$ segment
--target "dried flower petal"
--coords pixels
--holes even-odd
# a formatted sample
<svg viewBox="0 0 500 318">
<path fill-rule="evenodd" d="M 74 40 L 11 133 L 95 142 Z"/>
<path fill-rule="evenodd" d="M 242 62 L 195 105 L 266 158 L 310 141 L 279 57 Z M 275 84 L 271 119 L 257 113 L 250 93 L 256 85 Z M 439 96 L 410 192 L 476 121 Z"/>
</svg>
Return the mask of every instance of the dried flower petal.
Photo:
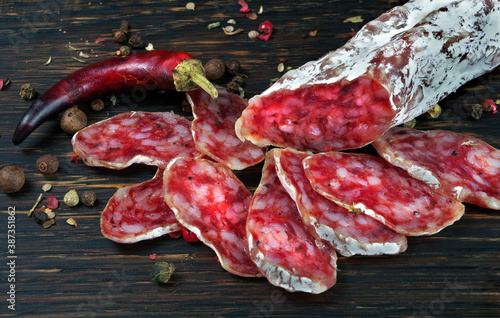
<svg viewBox="0 0 500 318">
<path fill-rule="evenodd" d="M 72 226 L 77 227 L 78 227 L 77 222 L 72 218 L 68 218 L 66 221 L 66 223 Z"/>
<path fill-rule="evenodd" d="M 270 40 L 269 39 L 270 37 L 273 32 L 273 26 L 269 21 L 265 21 L 259 25 L 259 31 L 263 32 L 257 36 L 260 39 L 264 41 Z"/>
<path fill-rule="evenodd" d="M 284 71 L 284 63 L 280 63 L 277 68 L 278 72 L 280 72 L 280 73 Z"/>
<path fill-rule="evenodd" d="M 55 198 L 54 194 L 51 194 L 47 199 L 47 208 L 48 208 L 53 210 L 58 208 L 59 201 Z"/>
<path fill-rule="evenodd" d="M 236 24 L 236 21 L 234 19 L 230 19 L 226 22 L 229 24 Z"/>
<path fill-rule="evenodd" d="M 47 208 L 44 212 L 46 213 L 48 218 L 50 219 L 54 219 L 56 215 L 55 214 L 52 210 Z"/>
<path fill-rule="evenodd" d="M 434 118 L 432 119 L 438 118 L 441 113 L 441 107 L 437 104 L 435 104 L 427 113 L 427 117 L 430 118 Z"/>
<path fill-rule="evenodd" d="M 4 85 L 4 83 L 3 79 L 0 78 L 0 90 L 2 90 Z"/>
<path fill-rule="evenodd" d="M 488 112 L 492 112 L 493 114 L 497 113 L 497 107 L 495 103 L 492 99 L 485 98 L 481 100 L 480 103 L 484 111 Z"/>
<path fill-rule="evenodd" d="M 250 9 L 247 3 L 243 0 L 239 0 L 238 3 L 238 4 L 242 6 L 241 7 L 239 11 L 242 13 L 247 13 L 251 10 Z"/>
<path fill-rule="evenodd" d="M 37 206 L 41 201 L 42 199 L 42 194 L 43 196 L 42 192 L 37 199 L 35 203 L 28 213 L 28 217 L 32 217 L 31 216 L 35 210 Z"/>
<path fill-rule="evenodd" d="M 243 29 L 237 29 L 235 30 L 233 26 L 227 26 L 223 28 L 224 33 L 227 35 L 236 35 L 244 31 Z"/>
<path fill-rule="evenodd" d="M 154 44 L 150 43 L 144 48 L 148 51 L 153 51 L 154 49 L 153 45 Z"/>
<path fill-rule="evenodd" d="M 255 30 L 253 30 L 249 32 L 248 35 L 249 38 L 253 39 L 257 38 L 257 37 L 259 34 L 259 32 Z"/>
<path fill-rule="evenodd" d="M 263 13 L 263 6 L 261 5 L 258 12 L 256 13 L 261 14 Z"/>
<path fill-rule="evenodd" d="M 188 2 L 186 5 L 186 9 L 191 10 L 195 10 L 195 3 L 193 2 Z"/>
<path fill-rule="evenodd" d="M 356 16 L 348 18 L 343 21 L 343 23 L 351 22 L 352 23 L 358 23 L 363 22 L 363 20 L 361 16 L 359 15 L 360 16 Z"/>
<path fill-rule="evenodd" d="M 214 23 L 210 23 L 207 27 L 208 29 L 212 29 L 220 27 L 220 22 L 212 22 Z"/>
<path fill-rule="evenodd" d="M 51 190 L 52 189 L 52 185 L 48 183 L 46 185 L 45 183 L 42 187 L 42 190 L 45 192 L 47 192 Z"/>
<path fill-rule="evenodd" d="M 156 253 L 153 253 L 149 255 L 149 257 L 151 260 L 155 260 L 156 258 Z"/>
<path fill-rule="evenodd" d="M 94 42 L 97 44 L 105 41 L 102 37 L 98 37 Z"/>
<path fill-rule="evenodd" d="M 49 219 L 42 224 L 43 228 L 45 228 L 45 229 L 50 227 L 55 224 L 55 220 L 52 218 L 53 219 Z"/>
<path fill-rule="evenodd" d="M 248 13 L 247 14 L 246 12 L 245 17 L 251 20 L 256 20 L 258 19 L 258 15 L 254 12 L 250 12 Z"/>
<path fill-rule="evenodd" d="M 309 34 L 309 36 L 314 37 L 317 35 L 318 30 L 315 30 L 311 31 L 307 34 Z"/>
<path fill-rule="evenodd" d="M 50 56 L 46 63 L 44 63 L 45 66 L 50 64 L 52 61 L 52 56 Z"/>
</svg>

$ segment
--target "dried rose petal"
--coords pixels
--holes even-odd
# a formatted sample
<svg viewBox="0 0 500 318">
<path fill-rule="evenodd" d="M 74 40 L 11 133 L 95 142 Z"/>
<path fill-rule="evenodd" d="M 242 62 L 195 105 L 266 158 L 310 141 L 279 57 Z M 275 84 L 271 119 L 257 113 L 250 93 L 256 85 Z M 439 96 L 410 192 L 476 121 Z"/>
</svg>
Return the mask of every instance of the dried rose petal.
<svg viewBox="0 0 500 318">
<path fill-rule="evenodd" d="M 51 194 L 47 199 L 47 208 L 53 210 L 58 208 L 59 201 L 55 198 L 54 194 Z"/>
<path fill-rule="evenodd" d="M 273 31 L 273 26 L 269 21 L 265 21 L 259 25 L 259 31 L 263 32 L 257 36 L 260 40 L 266 41 L 269 40 L 270 37 Z"/>
<path fill-rule="evenodd" d="M 492 99 L 485 98 L 483 99 L 482 99 L 480 103 L 484 111 L 489 112 L 493 112 L 493 114 L 497 113 L 497 107 L 495 103 Z"/>
<path fill-rule="evenodd" d="M 258 16 L 257 13 L 253 12 L 249 12 L 251 13 L 247 13 L 246 12 L 245 17 L 251 20 L 257 20 Z"/>
<path fill-rule="evenodd" d="M 105 41 L 102 37 L 98 37 L 95 41 L 95 43 L 100 43 Z"/>
<path fill-rule="evenodd" d="M 240 12 L 243 13 L 248 13 L 250 10 L 248 4 L 243 0 L 239 0 L 238 3 L 238 4 L 242 6 L 240 9 Z"/>
<path fill-rule="evenodd" d="M 155 260 L 156 258 L 156 253 L 153 253 L 149 255 L 149 257 L 151 260 Z"/>
<path fill-rule="evenodd" d="M 4 85 L 4 83 L 3 79 L 0 78 L 0 90 L 2 90 Z"/>
</svg>

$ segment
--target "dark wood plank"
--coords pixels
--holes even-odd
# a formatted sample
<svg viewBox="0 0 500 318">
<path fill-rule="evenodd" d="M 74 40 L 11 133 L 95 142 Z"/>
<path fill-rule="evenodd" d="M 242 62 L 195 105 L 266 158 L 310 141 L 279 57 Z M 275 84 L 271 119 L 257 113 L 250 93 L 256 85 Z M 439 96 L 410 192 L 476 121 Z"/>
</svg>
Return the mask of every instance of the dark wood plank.
<svg viewBox="0 0 500 318">
<path fill-rule="evenodd" d="M 204 246 L 166 237 L 131 245 L 118 245 L 100 235 L 99 216 L 107 201 L 119 187 L 148 180 L 154 173 L 154 168 L 132 167 L 123 171 L 111 171 L 69 162 L 72 152 L 70 137 L 61 131 L 56 119 L 45 123 L 20 146 L 13 146 L 10 140 L 18 120 L 30 103 L 21 99 L 17 93 L 22 83 L 32 83 L 40 94 L 61 79 L 84 65 L 74 60 L 80 50 L 90 55 L 88 64 L 113 56 L 119 46 L 112 41 L 112 30 L 118 28 L 122 19 L 129 20 L 132 33 L 140 34 L 157 48 L 186 51 L 205 61 L 213 57 L 239 59 L 247 75 L 246 92 L 249 97 L 263 91 L 279 73 L 276 69 L 280 58 L 287 58 L 287 66 L 296 67 L 342 45 L 363 23 L 343 23 L 344 19 L 358 15 L 369 21 L 388 9 L 405 1 L 349 1 L 345 0 L 292 2 L 286 1 L 248 1 L 255 12 L 262 3 L 264 11 L 257 21 L 246 19 L 239 12 L 237 1 L 196 1 L 196 11 L 189 11 L 184 8 L 187 1 L 90 1 L 48 0 L 44 1 L 0 1 L 0 77 L 12 83 L 0 92 L 0 164 L 15 163 L 25 170 L 27 183 L 21 192 L 11 195 L 0 194 L 2 262 L 0 273 L 2 296 L 0 316 L 12 314 L 5 297 L 10 287 L 6 237 L 8 208 L 16 209 L 16 314 L 20 316 L 76 317 L 191 316 L 305 317 L 336 316 L 348 317 L 373 316 L 395 317 L 416 316 L 493 317 L 500 313 L 500 256 L 500 213 L 468 205 L 463 220 L 433 236 L 410 238 L 408 252 L 397 256 L 339 258 L 338 284 L 321 295 L 291 294 L 272 286 L 263 279 L 246 279 L 230 275 L 220 268 L 212 251 Z M 428 129 L 438 128 L 474 134 L 500 149 L 500 135 L 497 115 L 487 114 L 477 121 L 469 120 L 463 108 L 484 98 L 500 99 L 500 74 L 498 70 L 472 81 L 440 103 L 443 108 L 443 116 L 434 120 L 419 118 L 417 128 Z M 41 186 L 48 182 L 54 186 L 52 191 L 60 200 L 69 189 L 95 190 L 99 199 L 95 207 L 61 208 L 57 210 L 57 225 L 44 230 L 25 215 L 41 192 Z M 181 109 L 182 94 L 148 92 L 144 100 L 132 106 L 122 102 L 112 106 L 108 100 L 105 111 L 96 113 L 83 106 L 92 123 L 127 110 L 172 111 L 187 116 Z M 228 37 L 219 29 L 207 30 L 208 23 L 219 21 L 224 25 L 232 17 L 247 32 L 269 19 L 277 30 L 270 41 L 251 40 L 244 34 Z M 178 267 L 171 284 L 160 286 L 150 280 L 151 253 L 157 253 L 157 261 L 171 261 Z M 54 177 L 45 177 L 36 172 L 34 162 L 44 152 L 59 156 L 61 167 Z M 242 172 L 238 175 L 252 190 L 259 182 L 261 165 Z M 69 216 L 78 220 L 78 228 L 71 227 L 64 222 Z M 304 39 L 302 34 L 318 29 L 317 36 Z M 104 43 L 93 43 L 99 37 L 106 39 Z M 53 63 L 43 65 L 51 55 Z M 79 51 L 69 50 L 69 43 Z"/>
</svg>

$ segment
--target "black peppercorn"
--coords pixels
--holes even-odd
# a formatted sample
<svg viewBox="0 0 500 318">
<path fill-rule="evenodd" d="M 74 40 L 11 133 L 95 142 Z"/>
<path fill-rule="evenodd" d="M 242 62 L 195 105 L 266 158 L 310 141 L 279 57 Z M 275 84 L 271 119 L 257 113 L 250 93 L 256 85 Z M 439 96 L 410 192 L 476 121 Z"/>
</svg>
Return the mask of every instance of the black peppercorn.
<svg viewBox="0 0 500 318">
<path fill-rule="evenodd" d="M 41 210 L 36 210 L 33 216 L 36 223 L 41 225 L 46 222 L 46 221 L 49 220 L 48 214 Z"/>
<path fill-rule="evenodd" d="M 128 41 L 128 45 L 135 49 L 142 49 L 145 47 L 145 43 L 140 36 L 136 35 L 132 35 Z"/>
<path fill-rule="evenodd" d="M 225 66 L 228 72 L 233 75 L 240 75 L 241 73 L 241 64 L 237 61 L 233 59 L 230 59 L 225 61 Z"/>
</svg>

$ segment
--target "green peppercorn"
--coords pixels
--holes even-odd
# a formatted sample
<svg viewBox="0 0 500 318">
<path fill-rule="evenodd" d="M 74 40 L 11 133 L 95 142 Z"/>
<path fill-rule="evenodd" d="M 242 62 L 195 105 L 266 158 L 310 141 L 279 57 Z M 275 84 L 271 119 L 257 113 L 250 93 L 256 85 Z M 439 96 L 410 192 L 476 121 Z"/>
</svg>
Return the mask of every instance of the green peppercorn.
<svg viewBox="0 0 500 318">
<path fill-rule="evenodd" d="M 36 94 L 36 92 L 32 84 L 26 83 L 21 86 L 20 92 L 19 94 L 23 99 L 28 100 L 35 98 Z"/>
<path fill-rule="evenodd" d="M 152 280 L 153 280 L 159 283 L 167 283 L 170 279 L 175 270 L 175 266 L 173 264 L 166 262 L 157 262 L 152 266 L 151 270 L 151 274 Z"/>
</svg>

